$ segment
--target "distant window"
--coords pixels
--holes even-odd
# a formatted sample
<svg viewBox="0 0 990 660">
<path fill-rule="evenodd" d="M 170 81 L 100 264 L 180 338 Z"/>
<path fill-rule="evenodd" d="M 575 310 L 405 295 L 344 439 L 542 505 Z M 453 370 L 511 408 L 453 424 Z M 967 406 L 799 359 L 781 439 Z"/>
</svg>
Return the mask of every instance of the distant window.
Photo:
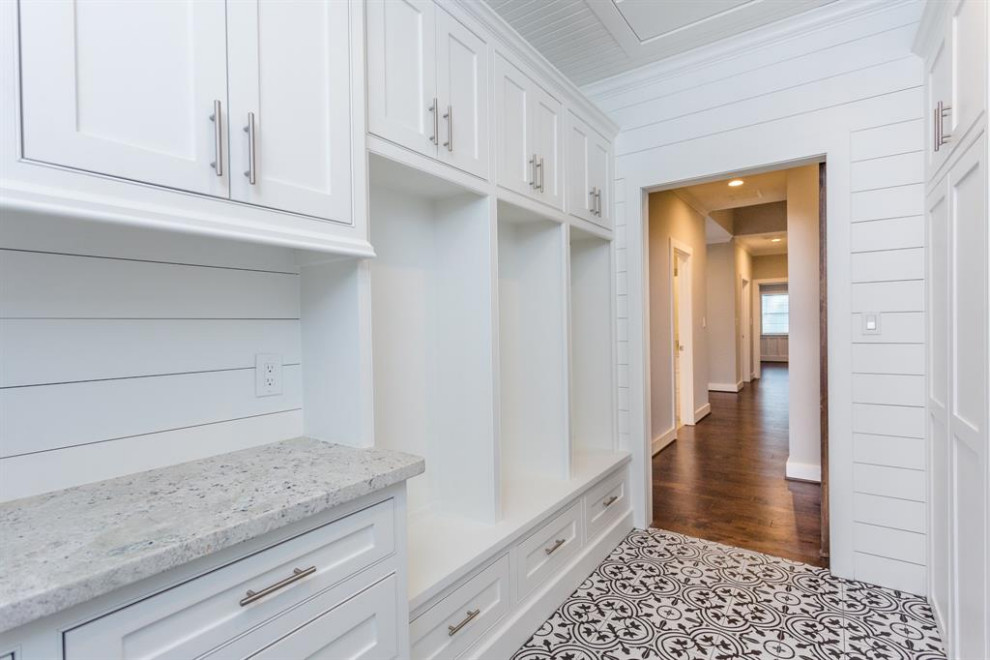
<svg viewBox="0 0 990 660">
<path fill-rule="evenodd" d="M 762 335 L 787 335 L 789 330 L 789 301 L 787 293 L 766 293 L 761 295 Z"/>
</svg>

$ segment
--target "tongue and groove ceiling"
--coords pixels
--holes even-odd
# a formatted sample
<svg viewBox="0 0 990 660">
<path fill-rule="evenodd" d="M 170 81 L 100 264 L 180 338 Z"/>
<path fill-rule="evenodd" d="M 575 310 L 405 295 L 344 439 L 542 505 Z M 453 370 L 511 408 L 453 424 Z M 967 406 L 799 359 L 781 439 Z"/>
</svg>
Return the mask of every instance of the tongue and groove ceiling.
<svg viewBox="0 0 990 660">
<path fill-rule="evenodd" d="M 769 24 L 829 3 L 836 0 L 486 0 L 491 7 L 565 75 L 578 85 L 585 85 L 762 26 Z"/>
</svg>

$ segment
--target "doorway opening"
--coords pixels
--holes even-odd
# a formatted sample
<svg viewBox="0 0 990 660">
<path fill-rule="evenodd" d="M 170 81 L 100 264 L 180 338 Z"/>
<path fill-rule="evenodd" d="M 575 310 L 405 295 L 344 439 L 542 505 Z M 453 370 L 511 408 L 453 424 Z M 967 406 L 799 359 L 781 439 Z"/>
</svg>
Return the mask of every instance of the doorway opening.
<svg viewBox="0 0 990 660">
<path fill-rule="evenodd" d="M 653 462 L 653 526 L 818 565 L 827 566 L 827 469 L 827 399 L 824 268 L 825 260 L 824 163 L 736 175 L 649 194 L 650 383 Z"/>
</svg>

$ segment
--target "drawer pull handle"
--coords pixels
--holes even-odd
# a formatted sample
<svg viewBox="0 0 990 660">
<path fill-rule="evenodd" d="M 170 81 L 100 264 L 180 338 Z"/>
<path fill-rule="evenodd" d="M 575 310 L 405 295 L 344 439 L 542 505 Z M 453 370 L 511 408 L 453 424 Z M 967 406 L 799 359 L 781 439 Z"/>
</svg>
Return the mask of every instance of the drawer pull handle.
<svg viewBox="0 0 990 660">
<path fill-rule="evenodd" d="M 603 501 L 603 506 L 607 508 L 617 501 L 618 497 L 618 496 L 614 495 Z"/>
<path fill-rule="evenodd" d="M 250 590 L 246 591 L 246 596 L 238 602 L 242 606 L 246 606 L 311 575 L 316 572 L 316 565 L 304 569 L 294 568 L 292 575 L 257 592 Z"/>
<path fill-rule="evenodd" d="M 480 608 L 478 609 L 471 610 L 466 613 L 466 617 L 456 625 L 452 625 L 448 626 L 448 635 L 452 636 L 459 632 L 461 629 L 478 616 L 479 616 L 481 612 Z"/>
<path fill-rule="evenodd" d="M 566 539 L 557 539 L 551 547 L 545 549 L 546 555 L 551 555 L 561 547 L 566 541 Z"/>
</svg>

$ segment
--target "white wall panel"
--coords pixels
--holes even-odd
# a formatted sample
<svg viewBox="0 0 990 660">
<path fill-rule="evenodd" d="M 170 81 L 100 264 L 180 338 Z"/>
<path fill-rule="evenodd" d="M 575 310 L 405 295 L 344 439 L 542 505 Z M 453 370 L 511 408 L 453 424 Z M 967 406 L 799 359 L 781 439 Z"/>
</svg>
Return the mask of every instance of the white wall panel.
<svg viewBox="0 0 990 660">
<path fill-rule="evenodd" d="M 926 518 L 925 503 L 864 493 L 855 493 L 854 498 L 855 521 L 921 533 L 926 532 Z"/>
<path fill-rule="evenodd" d="M 854 464 L 854 486 L 856 492 L 883 496 L 922 502 L 926 500 L 926 488 L 925 475 L 923 471 L 866 464 Z"/>
<path fill-rule="evenodd" d="M 923 247 L 925 243 L 924 232 L 924 220 L 923 216 L 908 217 L 858 222 L 851 226 L 851 234 L 852 252 L 862 252 Z"/>
<path fill-rule="evenodd" d="M 854 344 L 852 354 L 854 373 L 867 374 L 902 374 L 923 376 L 925 372 L 925 345 L 920 343 L 912 344 L 905 343 L 883 344 Z"/>
<path fill-rule="evenodd" d="M 926 546 L 924 534 L 861 523 L 856 523 L 854 527 L 854 539 L 858 551 L 874 555 L 884 556 L 903 561 L 921 565 L 926 562 Z"/>
<path fill-rule="evenodd" d="M 903 250 L 892 250 L 877 252 L 863 252 L 855 253 L 851 256 L 852 274 L 853 281 L 858 283 L 909 280 L 920 280 L 924 278 L 924 248 L 915 248 Z"/>
<path fill-rule="evenodd" d="M 923 438 L 908 438 L 857 433 L 854 437 L 854 457 L 857 462 L 920 470 L 924 470 L 926 466 L 926 445 Z"/>
</svg>

